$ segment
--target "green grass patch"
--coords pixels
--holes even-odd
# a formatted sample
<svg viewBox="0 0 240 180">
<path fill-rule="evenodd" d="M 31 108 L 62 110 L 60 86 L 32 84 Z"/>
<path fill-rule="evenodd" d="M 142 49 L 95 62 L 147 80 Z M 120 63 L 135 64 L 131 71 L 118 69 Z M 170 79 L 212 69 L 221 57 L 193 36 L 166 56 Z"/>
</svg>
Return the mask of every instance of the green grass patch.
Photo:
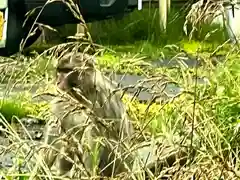
<svg viewBox="0 0 240 180">
<path fill-rule="evenodd" d="M 39 103 L 33 102 L 30 98 L 30 96 L 22 95 L 17 95 L 12 97 L 3 99 L 0 100 L 0 112 L 6 120 L 11 121 L 14 116 L 20 119 L 29 116 L 38 117 L 40 118 L 42 113 L 45 111 L 46 111 L 47 107 L 46 103 Z"/>
<path fill-rule="evenodd" d="M 177 43 L 184 39 L 190 38 L 184 32 L 183 28 L 185 20 L 185 16 L 187 15 L 188 11 L 187 9 L 180 9 L 179 6 L 173 6 L 170 13 L 168 17 L 167 32 L 165 33 L 161 31 L 159 24 L 159 15 L 158 8 L 150 7 L 145 6 L 141 11 L 136 10 L 126 15 L 120 20 L 111 19 L 92 23 L 89 28 L 92 36 L 95 42 L 105 45 L 109 46 L 116 45 L 122 45 L 135 44 L 135 42 L 142 41 L 153 44 L 157 44 L 159 46 L 163 46 L 167 44 L 172 44 Z M 221 43 L 226 40 L 225 31 L 217 24 L 204 24 L 198 31 L 193 34 L 193 38 L 199 41 L 206 40 L 209 42 Z M 188 25 L 189 33 L 191 29 L 189 29 L 191 25 Z"/>
<path fill-rule="evenodd" d="M 225 61 L 220 63 L 215 67 L 209 66 L 198 70 L 199 76 L 205 75 L 209 81 L 209 85 L 200 85 L 194 86 L 194 81 L 188 80 L 194 76 L 194 74 L 187 71 L 180 71 L 176 74 L 169 75 L 169 78 L 176 79 L 183 79 L 180 81 L 176 81 L 185 91 L 173 101 L 163 102 L 159 104 L 153 103 L 150 107 L 148 103 L 140 103 L 138 100 L 130 102 L 126 98 L 125 101 L 128 106 L 129 112 L 137 128 L 145 128 L 144 130 L 154 136 L 165 135 L 183 135 L 186 139 L 190 140 L 193 121 L 196 128 L 194 132 L 193 144 L 212 157 L 216 155 L 222 157 L 223 153 L 235 151 L 238 147 L 238 143 L 240 139 L 239 133 L 240 111 L 240 98 L 239 94 L 240 90 L 240 80 L 239 76 L 240 72 L 240 64 L 237 60 L 240 56 L 237 54 L 232 54 L 229 58 L 227 57 Z"/>
<path fill-rule="evenodd" d="M 140 11 L 136 10 L 119 20 L 115 20 L 115 19 L 92 23 L 90 27 L 90 31 L 94 40 L 101 44 L 108 45 L 112 45 L 119 44 L 117 45 L 133 44 L 137 41 L 145 41 L 154 42 L 160 45 L 163 45 L 169 43 L 177 42 L 183 38 L 183 31 L 182 27 L 184 22 L 184 16 L 180 15 L 178 16 L 176 21 L 173 22 L 169 22 L 168 31 L 167 35 L 166 35 L 160 31 L 159 21 L 158 14 L 158 8 L 145 8 Z M 176 16 L 177 10 L 173 9 L 170 15 L 170 21 Z"/>
</svg>

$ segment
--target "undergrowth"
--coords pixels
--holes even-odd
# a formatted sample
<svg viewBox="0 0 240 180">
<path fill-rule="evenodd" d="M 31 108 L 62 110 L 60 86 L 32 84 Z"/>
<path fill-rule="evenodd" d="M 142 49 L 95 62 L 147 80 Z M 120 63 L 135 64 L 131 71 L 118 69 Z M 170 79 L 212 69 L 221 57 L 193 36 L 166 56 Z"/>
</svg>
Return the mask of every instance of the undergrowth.
<svg viewBox="0 0 240 180">
<path fill-rule="evenodd" d="M 157 14 L 155 10 L 141 12 L 135 12 L 121 21 L 99 22 L 90 27 L 99 30 L 97 36 L 92 33 L 96 41 L 108 47 L 104 52 L 97 57 L 97 66 L 103 71 L 125 74 L 141 75 L 148 80 L 152 78 L 159 78 L 152 81 L 161 88 L 148 89 L 149 92 L 157 94 L 157 103 L 150 100 L 143 102 L 128 95 L 124 98 L 129 114 L 132 118 L 135 127 L 143 138 L 150 140 L 162 137 L 172 144 L 188 147 L 187 164 L 181 168 L 173 165 L 156 173 L 158 177 L 169 176 L 174 179 L 239 179 L 239 156 L 240 98 L 240 71 L 239 52 L 237 47 L 227 44 L 221 47 L 222 43 L 215 41 L 202 41 L 196 40 L 188 41 L 181 32 L 184 17 L 180 16 L 179 25 L 175 23 L 169 25 L 169 34 L 165 37 L 159 34 L 157 23 L 158 19 L 153 15 Z M 49 54 L 36 54 L 31 57 L 16 56 L 16 61 L 10 61 L 8 65 L 2 66 L 5 77 L 1 77 L 2 82 L 22 83 L 23 84 L 39 82 L 43 83 L 43 91 L 47 91 L 47 84 L 52 83 L 54 73 L 52 59 Z M 42 113 L 41 105 L 30 103 L 25 99 L 14 98 L 2 101 L 1 112 L 6 119 L 10 119 L 14 114 L 20 118 L 30 114 L 36 116 Z M 180 92 L 170 97 L 160 89 L 170 82 L 181 88 Z M 13 179 L 18 171 L 17 167 L 15 171 L 6 170 L 2 175 L 8 179 Z M 174 66 L 168 67 L 164 64 L 157 67 L 152 63 L 166 60 L 170 62 L 175 62 Z M 190 58 L 195 60 L 200 65 L 189 67 L 186 63 Z M 14 145 L 19 148 L 22 141 L 18 141 Z M 205 79 L 203 84 L 198 83 L 199 78 Z M 164 149 L 165 145 L 161 140 L 160 147 Z M 25 150 L 30 150 L 32 146 L 27 146 Z M 26 179 L 30 175 L 26 172 Z M 22 153 L 27 157 L 27 153 Z M 124 178 L 129 178 L 127 174 Z M 195 154 L 191 153 L 194 149 Z"/>
<path fill-rule="evenodd" d="M 24 94 L 20 94 L 18 95 L 13 95 L 7 98 L 4 98 L 0 100 L 0 112 L 3 117 L 10 122 L 11 122 L 12 118 L 14 117 L 23 118 L 28 116 L 29 117 L 43 118 L 41 116 L 41 115 L 47 108 L 47 107 L 46 103 L 42 102 L 34 102 L 31 97 L 31 96 Z"/>
</svg>

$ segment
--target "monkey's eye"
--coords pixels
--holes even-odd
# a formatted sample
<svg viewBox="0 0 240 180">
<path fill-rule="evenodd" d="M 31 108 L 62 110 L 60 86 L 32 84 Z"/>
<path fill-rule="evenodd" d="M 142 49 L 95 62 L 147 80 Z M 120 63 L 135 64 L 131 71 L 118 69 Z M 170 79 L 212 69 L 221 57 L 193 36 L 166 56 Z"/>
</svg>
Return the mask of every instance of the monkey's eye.
<svg viewBox="0 0 240 180">
<path fill-rule="evenodd" d="M 68 73 L 72 71 L 72 68 L 63 68 L 57 67 L 57 72 L 64 73 Z"/>
</svg>

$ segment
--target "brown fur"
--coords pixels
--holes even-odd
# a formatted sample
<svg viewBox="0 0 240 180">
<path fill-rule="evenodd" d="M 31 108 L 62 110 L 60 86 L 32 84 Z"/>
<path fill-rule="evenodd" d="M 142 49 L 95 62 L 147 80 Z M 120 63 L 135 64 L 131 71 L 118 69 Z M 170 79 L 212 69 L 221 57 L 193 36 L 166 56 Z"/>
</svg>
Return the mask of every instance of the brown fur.
<svg viewBox="0 0 240 180">
<path fill-rule="evenodd" d="M 129 144 L 133 132 L 133 128 L 119 93 L 111 95 L 111 91 L 114 90 L 115 85 L 94 66 L 94 61 L 93 57 L 82 53 L 78 53 L 73 55 L 68 54 L 59 59 L 59 62 L 57 66 L 57 82 L 56 82 L 58 89 L 68 98 L 59 97 L 54 100 L 51 104 L 53 116 L 46 126 L 45 141 L 46 144 L 50 144 L 59 136 L 66 135 L 68 140 L 72 139 L 72 141 L 67 142 L 65 147 L 62 140 L 58 143 L 54 143 L 53 146 L 57 149 L 64 152 L 72 158 L 73 160 L 82 153 L 82 161 L 84 165 L 90 173 L 89 175 L 93 172 L 92 168 L 92 160 L 89 153 L 84 146 L 84 144 L 88 144 L 91 151 L 97 142 L 93 141 L 100 136 L 107 138 L 111 145 L 115 145 L 112 149 L 107 142 L 100 150 L 100 159 L 99 166 L 101 170 L 110 163 L 114 158 L 114 155 L 111 155 L 109 160 L 108 157 L 110 153 L 119 148 L 116 148 L 117 142 L 123 139 L 126 144 Z M 65 157 L 55 154 L 53 150 L 49 150 L 44 152 L 44 160 L 50 169 L 55 164 L 58 170 L 57 174 L 61 175 L 66 174 L 72 169 L 73 163 L 68 161 Z M 118 171 L 112 174 L 113 166 L 111 166 L 101 173 L 105 176 L 110 176 L 126 170 L 124 166 L 121 162 L 119 158 L 115 166 L 120 165 Z M 113 124 L 109 129 L 105 127 L 104 123 L 95 123 L 102 121 L 108 121 L 107 126 L 110 122 Z M 79 126 L 82 126 L 87 123 L 89 124 L 86 128 L 80 128 Z M 72 129 L 77 126 L 78 128 Z M 74 149 L 78 151 L 78 154 Z M 89 119 L 89 114 L 91 115 Z M 77 141 L 77 143 L 72 143 Z"/>
</svg>

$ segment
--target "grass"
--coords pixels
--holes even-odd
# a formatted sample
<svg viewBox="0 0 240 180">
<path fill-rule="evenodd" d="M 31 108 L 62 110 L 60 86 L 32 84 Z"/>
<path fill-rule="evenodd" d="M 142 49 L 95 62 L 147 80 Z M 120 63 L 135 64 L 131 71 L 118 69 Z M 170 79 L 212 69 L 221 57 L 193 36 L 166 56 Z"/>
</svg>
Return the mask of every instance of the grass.
<svg viewBox="0 0 240 180">
<path fill-rule="evenodd" d="M 157 139 L 161 136 L 171 144 L 188 147 L 188 161 L 186 166 L 179 168 L 177 164 L 172 166 L 172 172 L 169 170 L 168 174 L 174 179 L 188 179 L 194 177 L 197 179 L 239 179 L 239 148 L 240 98 L 239 94 L 240 90 L 240 73 L 239 50 L 234 46 L 227 44 L 219 48 L 225 39 L 222 36 L 221 32 L 205 41 L 202 35 L 197 34 L 194 40 L 189 41 L 182 31 L 183 19 L 183 15 L 174 23 L 169 24 L 168 35 L 162 35 L 157 26 L 158 21 L 156 9 L 151 9 L 150 13 L 146 8 L 143 12 L 136 11 L 119 21 L 105 21 L 92 24 L 90 29 L 94 40 L 108 48 L 97 59 L 98 67 L 103 71 L 112 71 L 122 73 L 138 74 L 147 76 L 164 77 L 163 80 L 173 82 L 184 89 L 181 93 L 168 101 L 163 101 L 159 103 L 140 102 L 135 98 L 132 102 L 128 96 L 123 100 L 127 105 L 129 113 L 133 120 L 135 128 L 142 131 L 142 138 Z M 51 61 L 51 56 L 47 55 L 39 56 L 37 53 L 31 57 L 15 57 L 18 61 L 12 65 L 13 61 L 8 62 L 11 66 L 3 67 L 5 75 L 2 81 L 20 82 L 24 84 L 29 82 L 33 83 L 39 81 L 47 84 L 52 81 L 53 75 L 53 67 Z M 12 99 L 3 101 L 1 112 L 5 118 L 9 119 L 14 115 L 19 117 L 23 117 L 29 114 L 38 115 L 42 110 L 39 106 L 29 103 L 29 99 L 19 99 L 15 97 Z M 188 56 L 201 58 L 202 66 L 190 68 L 185 66 L 180 61 L 187 56 L 182 52 L 187 52 Z M 162 67 L 157 68 L 148 63 L 159 61 L 164 58 L 168 58 L 178 62 L 178 65 L 172 68 Z M 205 77 L 208 81 L 208 85 L 196 84 L 196 77 Z M 217 63 L 213 63 L 213 58 L 217 58 L 223 56 L 223 60 Z M 13 179 L 12 171 L 8 171 L 3 174 L 8 175 L 9 179 Z M 160 149 L 165 147 L 164 141 L 160 141 Z M 163 171 L 157 172 L 166 175 L 166 167 Z M 194 156 L 190 151 L 194 149 L 196 152 Z M 177 10 L 172 11 L 171 19 Z M 209 31 L 207 26 L 203 31 Z M 19 139 L 15 144 L 21 144 Z M 18 172 L 17 167 L 14 171 Z M 125 178 L 129 178 L 126 174 Z M 177 170 L 173 171 L 175 167 Z"/>
<path fill-rule="evenodd" d="M 178 13 L 180 9 L 174 9 L 173 7 L 170 17 L 168 25 L 167 36 L 161 33 L 159 25 L 158 12 L 158 8 L 145 8 L 141 11 L 135 10 L 133 12 L 127 15 L 120 20 L 108 20 L 101 22 L 95 22 L 90 25 L 90 29 L 92 36 L 95 41 L 105 45 L 124 45 L 133 44 L 137 41 L 153 42 L 159 45 L 163 45 L 172 43 L 177 42 L 184 37 L 184 33 L 182 27 L 184 23 L 184 15 L 182 12 Z M 172 20 L 176 18 L 176 21 L 172 21 Z"/>
<path fill-rule="evenodd" d="M 127 15 L 120 20 L 107 20 L 99 22 L 90 23 L 89 27 L 91 34 L 95 42 L 109 46 L 129 45 L 133 45 L 138 41 L 142 41 L 159 46 L 164 46 L 167 44 L 177 44 L 184 39 L 188 39 L 189 38 L 185 33 L 183 28 L 188 9 L 181 9 L 177 6 L 173 5 L 171 9 L 170 13 L 168 17 L 167 34 L 161 32 L 159 24 L 158 8 L 154 8 L 144 7 L 142 11 L 135 10 L 131 13 Z M 211 25 L 205 24 L 201 29 L 194 33 L 194 38 L 199 41 L 204 39 L 212 43 L 221 43 L 226 40 L 225 32 L 216 24 Z M 191 30 L 190 25 L 188 25 L 188 33 Z M 211 35 L 209 36 L 205 37 L 209 34 Z"/>
<path fill-rule="evenodd" d="M 1 114 L 6 120 L 11 121 L 14 117 L 23 118 L 28 116 L 28 117 L 32 116 L 40 118 L 40 114 L 46 109 L 46 104 L 44 103 L 40 103 L 34 102 L 31 100 L 31 96 L 25 94 L 22 94 L 18 95 L 14 95 L 8 98 L 4 98 L 0 100 L 0 112 Z"/>
</svg>

